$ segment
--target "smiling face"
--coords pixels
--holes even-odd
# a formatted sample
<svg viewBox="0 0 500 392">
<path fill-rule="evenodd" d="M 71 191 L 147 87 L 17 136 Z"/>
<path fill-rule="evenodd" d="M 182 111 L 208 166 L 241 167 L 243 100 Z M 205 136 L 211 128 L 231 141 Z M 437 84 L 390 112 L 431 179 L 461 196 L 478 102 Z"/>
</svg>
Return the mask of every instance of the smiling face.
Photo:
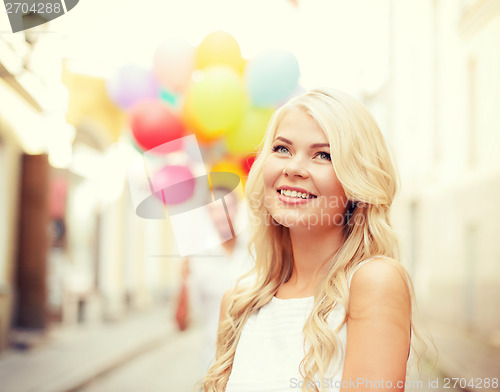
<svg viewBox="0 0 500 392">
<path fill-rule="evenodd" d="M 265 194 L 265 204 L 274 220 L 284 226 L 292 228 L 330 227 L 343 225 L 347 200 L 344 190 L 335 173 L 330 156 L 330 148 L 328 140 L 325 134 L 311 116 L 301 109 L 293 108 L 286 113 L 279 123 L 272 145 L 272 149 L 263 166 L 263 174 Z"/>
</svg>

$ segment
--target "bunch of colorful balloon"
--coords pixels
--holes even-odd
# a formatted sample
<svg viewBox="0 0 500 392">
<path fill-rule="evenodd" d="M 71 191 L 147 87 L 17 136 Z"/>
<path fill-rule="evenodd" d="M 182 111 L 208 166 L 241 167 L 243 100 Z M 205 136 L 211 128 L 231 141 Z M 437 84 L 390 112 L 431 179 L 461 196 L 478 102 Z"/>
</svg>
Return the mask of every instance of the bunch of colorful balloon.
<svg viewBox="0 0 500 392">
<path fill-rule="evenodd" d="M 291 53 L 284 51 L 275 51 L 264 53 L 246 61 L 242 57 L 239 45 L 235 38 L 225 32 L 219 31 L 208 34 L 197 48 L 179 39 L 171 39 L 164 42 L 157 48 L 154 58 L 154 70 L 147 70 L 132 66 L 124 66 L 107 83 L 108 94 L 115 103 L 130 114 L 130 126 L 137 148 L 144 151 L 194 132 L 203 150 L 211 157 L 210 171 L 230 171 L 244 177 L 248 172 L 258 145 L 261 141 L 270 117 L 276 108 L 298 90 L 299 66 L 297 60 Z"/>
</svg>

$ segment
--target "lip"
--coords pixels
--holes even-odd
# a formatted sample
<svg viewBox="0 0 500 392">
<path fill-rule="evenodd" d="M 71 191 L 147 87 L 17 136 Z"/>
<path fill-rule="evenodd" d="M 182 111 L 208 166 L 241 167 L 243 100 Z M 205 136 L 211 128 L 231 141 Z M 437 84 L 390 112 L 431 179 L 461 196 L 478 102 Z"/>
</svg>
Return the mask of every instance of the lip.
<svg viewBox="0 0 500 392">
<path fill-rule="evenodd" d="M 282 186 L 278 187 L 276 191 L 278 195 L 279 200 L 286 204 L 293 205 L 305 204 L 312 200 L 313 200 L 318 197 L 317 196 L 300 187 Z M 281 189 L 295 191 L 305 193 L 316 197 L 304 199 L 300 198 L 285 196 L 287 195 L 283 195 L 278 191 L 283 190 Z"/>
<path fill-rule="evenodd" d="M 295 191 L 303 193 L 306 193 L 313 196 L 318 197 L 311 192 L 310 192 L 302 188 L 298 187 L 285 186 L 281 186 L 277 188 L 277 191 L 284 190 L 288 190 Z"/>
<path fill-rule="evenodd" d="M 308 191 L 303 188 L 301 188 L 294 186 L 282 185 L 275 190 L 278 191 L 279 191 L 283 189 L 287 189 L 291 191 L 295 191 L 309 194 L 310 195 L 317 196 L 313 193 Z"/>
<path fill-rule="evenodd" d="M 311 201 L 311 200 L 315 200 L 312 198 L 305 199 L 299 198 L 295 198 L 283 195 L 282 196 L 279 192 L 278 195 L 279 200 L 286 204 L 295 205 L 301 204 L 305 204 Z"/>
</svg>

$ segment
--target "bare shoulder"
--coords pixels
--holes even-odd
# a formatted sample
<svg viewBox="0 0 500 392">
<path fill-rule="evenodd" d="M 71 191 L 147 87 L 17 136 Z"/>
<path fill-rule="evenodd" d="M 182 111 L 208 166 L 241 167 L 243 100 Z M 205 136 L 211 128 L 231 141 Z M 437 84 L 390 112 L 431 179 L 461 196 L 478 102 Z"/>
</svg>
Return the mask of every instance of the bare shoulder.
<svg viewBox="0 0 500 392">
<path fill-rule="evenodd" d="M 353 275 L 351 283 L 351 291 L 358 291 L 358 289 L 367 290 L 386 290 L 390 291 L 395 290 L 408 291 L 407 274 L 405 268 L 395 260 L 383 258 L 376 258 L 361 266 Z"/>
<path fill-rule="evenodd" d="M 350 312 L 362 313 L 379 312 L 392 312 L 396 310 L 404 315 L 408 315 L 411 309 L 411 297 L 405 268 L 395 260 L 390 260 L 383 258 L 376 258 L 360 267 L 353 275 L 350 288 L 350 297 L 349 304 Z"/>
<path fill-rule="evenodd" d="M 229 301 L 234 292 L 234 287 L 231 287 L 225 292 L 222 298 L 221 305 L 221 307 L 223 307 L 227 309 L 227 307 L 229 303 Z"/>
<path fill-rule="evenodd" d="M 342 380 L 355 380 L 361 377 L 374 383 L 378 380 L 391 380 L 393 386 L 399 381 L 404 382 L 406 375 L 406 366 L 411 343 L 411 297 L 405 269 L 396 261 L 378 257 L 359 267 L 352 277 L 350 290 L 347 320 L 347 337 L 345 363 Z M 355 391 L 350 387 L 348 391 Z M 390 389 L 381 388 L 385 391 Z"/>
<path fill-rule="evenodd" d="M 227 312 L 229 305 L 230 300 L 234 292 L 234 287 L 232 287 L 227 290 L 226 291 L 223 296 L 221 302 L 220 313 L 219 322 L 221 322 L 224 318 Z"/>
</svg>

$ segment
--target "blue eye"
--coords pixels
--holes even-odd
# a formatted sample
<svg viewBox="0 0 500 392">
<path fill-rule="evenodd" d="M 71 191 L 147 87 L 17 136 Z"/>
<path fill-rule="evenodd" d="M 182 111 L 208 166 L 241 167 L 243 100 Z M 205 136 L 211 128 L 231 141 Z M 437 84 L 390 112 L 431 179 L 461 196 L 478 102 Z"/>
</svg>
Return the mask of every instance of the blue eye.
<svg viewBox="0 0 500 392">
<path fill-rule="evenodd" d="M 289 152 L 288 148 L 282 145 L 276 145 L 278 146 L 274 146 L 272 150 L 273 150 L 273 152 L 283 153 L 287 153 Z"/>
<path fill-rule="evenodd" d="M 329 153 L 323 152 L 319 152 L 318 155 L 319 157 L 320 155 L 321 159 L 325 159 L 330 161 L 331 159 L 331 157 Z"/>
</svg>

